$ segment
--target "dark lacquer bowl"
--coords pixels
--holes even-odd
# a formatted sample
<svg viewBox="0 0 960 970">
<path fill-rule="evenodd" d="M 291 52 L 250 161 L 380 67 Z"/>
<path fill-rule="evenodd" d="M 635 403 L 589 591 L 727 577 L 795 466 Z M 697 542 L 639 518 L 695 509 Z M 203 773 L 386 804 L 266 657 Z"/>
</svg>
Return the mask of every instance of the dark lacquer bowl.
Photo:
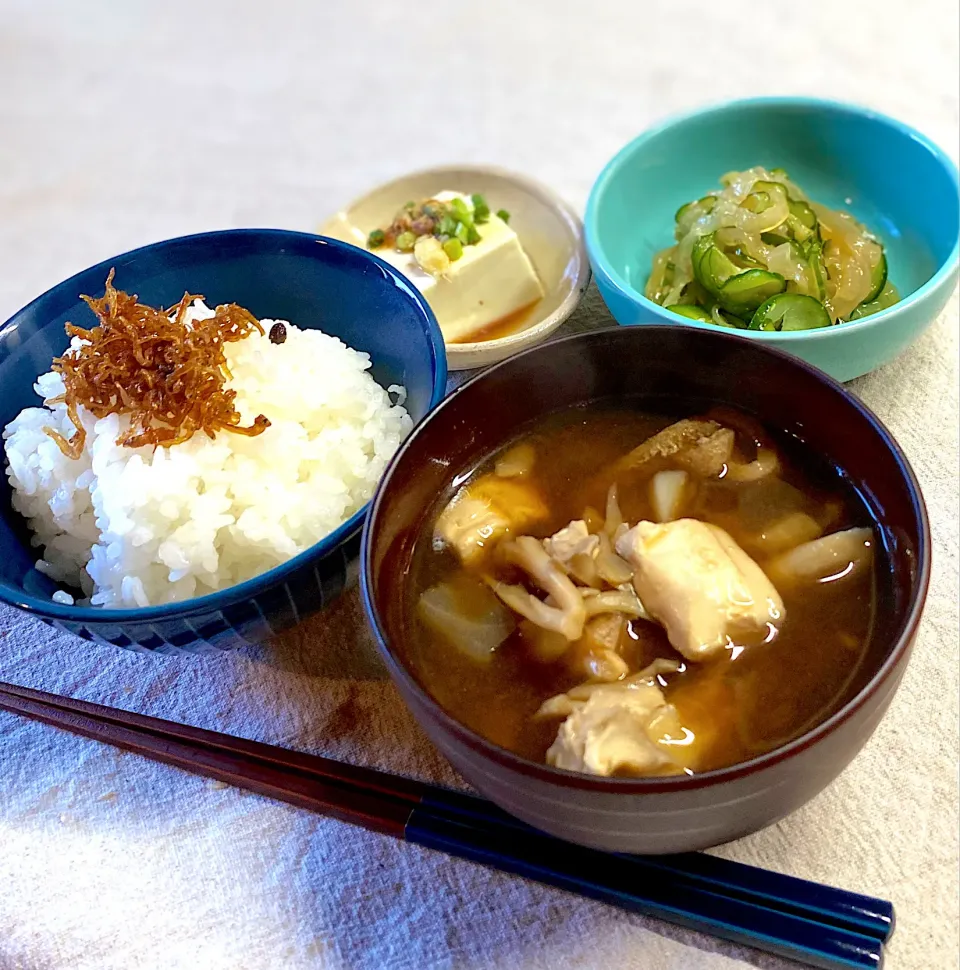
<svg viewBox="0 0 960 970">
<path fill-rule="evenodd" d="M 408 390 L 406 406 L 416 422 L 444 396 L 446 368 L 442 335 L 426 302 L 405 277 L 368 252 L 322 237 L 288 231 L 249 229 L 206 233 L 164 241 L 109 259 L 55 286 L 0 326 L 0 429 L 25 407 L 39 404 L 32 384 L 68 346 L 63 324 L 69 320 L 84 326 L 90 315 L 79 294 L 100 295 L 110 268 L 116 268 L 116 287 L 137 294 L 146 304 L 167 306 L 176 303 L 186 290 L 204 295 L 210 305 L 237 302 L 259 317 L 287 319 L 300 327 L 320 328 L 371 356 L 373 376 L 382 386 L 402 382 Z M 331 534 L 290 561 L 244 583 L 208 595 L 168 605 L 125 610 L 59 605 L 49 599 L 56 586 L 33 567 L 39 551 L 31 547 L 25 521 L 11 509 L 7 476 L 0 473 L 0 600 L 80 637 L 128 648 L 167 652 L 225 649 L 267 638 L 328 604 L 355 577 L 365 507 Z"/>
<path fill-rule="evenodd" d="M 365 531 L 361 579 L 365 603 L 387 665 L 404 698 L 429 736 L 471 784 L 507 811 L 541 829 L 571 841 L 598 848 L 638 853 L 680 852 L 715 845 L 755 831 L 798 808 L 828 785 L 861 749 L 881 719 L 902 677 L 919 623 L 929 577 L 929 528 L 916 477 L 899 447 L 876 417 L 838 383 L 797 359 L 736 336 L 684 327 L 654 325 L 601 331 L 560 340 L 503 362 L 470 381 L 443 402 L 405 443 L 382 479 Z M 844 471 L 874 518 L 890 575 L 889 594 L 881 595 L 867 658 L 836 712 L 823 723 L 787 745 L 743 764 L 690 777 L 611 779 L 570 773 L 526 760 L 481 738 L 443 710 L 419 682 L 408 660 L 410 625 L 405 614 L 402 584 L 422 518 L 453 479 L 516 434 L 530 420 L 558 409 L 603 399 L 614 402 L 639 399 L 642 406 L 669 413 L 716 401 L 758 415 L 767 425 L 797 436 Z"/>
</svg>

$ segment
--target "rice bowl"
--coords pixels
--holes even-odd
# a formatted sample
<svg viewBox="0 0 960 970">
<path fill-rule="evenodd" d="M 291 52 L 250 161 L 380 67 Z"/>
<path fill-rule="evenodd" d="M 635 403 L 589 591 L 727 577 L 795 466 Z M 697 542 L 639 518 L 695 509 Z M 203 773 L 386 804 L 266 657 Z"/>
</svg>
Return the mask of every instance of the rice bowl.
<svg viewBox="0 0 960 970">
<path fill-rule="evenodd" d="M 369 372 L 370 358 L 320 330 L 300 329 L 287 321 L 261 320 L 264 331 L 225 346 L 230 389 L 236 392 L 235 405 L 245 423 L 268 413 L 271 425 L 255 438 L 237 434 L 197 435 L 172 447 L 122 447 L 116 440 L 128 427 L 128 418 L 118 413 L 100 417 L 79 411 L 86 438 L 79 458 L 69 458 L 44 429 L 48 427 L 66 438 L 74 428 L 62 402 L 24 409 L 3 431 L 13 507 L 30 522 L 34 545 L 43 548 L 36 568 L 58 583 L 73 588 L 54 593 L 54 601 L 112 608 L 134 608 L 171 603 L 211 593 L 259 575 L 303 552 L 340 526 L 368 501 L 385 466 L 412 425 L 402 385 L 379 386 Z M 40 376 L 34 388 L 43 401 L 55 399 L 65 391 L 60 375 L 52 371 Z M 212 317 L 213 311 L 198 299 L 187 311 L 187 323 Z M 269 333 L 277 323 L 283 324 L 284 342 L 271 342 Z"/>
</svg>

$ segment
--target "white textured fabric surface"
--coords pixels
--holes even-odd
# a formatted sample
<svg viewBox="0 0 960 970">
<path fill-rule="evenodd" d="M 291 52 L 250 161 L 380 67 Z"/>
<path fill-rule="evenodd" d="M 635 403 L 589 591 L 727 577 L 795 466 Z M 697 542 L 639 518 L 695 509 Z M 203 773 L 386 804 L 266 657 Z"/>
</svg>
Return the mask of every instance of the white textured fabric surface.
<svg viewBox="0 0 960 970">
<path fill-rule="evenodd" d="M 582 208 L 592 179 L 621 143 L 661 116 L 709 100 L 761 93 L 815 93 L 869 104 L 912 122 L 957 156 L 958 10 L 953 0 L 739 4 L 491 1 L 426 7 L 394 2 L 46 3 L 2 1 L 0 15 L 0 320 L 59 280 L 101 259 L 149 241 L 193 231 L 251 224 L 312 229 L 343 201 L 402 171 L 449 161 L 490 162 L 532 173 Z M 0 970 L 301 970 L 305 968 L 643 968 L 787 967 L 780 961 L 334 823 L 0 713 Z M 900 918 L 887 963 L 891 970 L 956 968 L 958 923 L 958 308 L 955 296 L 943 317 L 910 352 L 854 387 L 898 436 L 921 478 L 934 526 L 934 577 L 919 641 L 901 690 L 868 748 L 830 789 L 785 822 L 719 851 L 734 858 L 893 899 Z M 0 678 L 451 784 L 458 780 L 414 724 L 375 657 L 354 595 L 324 616 L 259 649 L 205 659 L 148 657 L 88 645 L 0 608 Z M 586 326 L 608 318 L 593 289 L 571 325 Z"/>
</svg>

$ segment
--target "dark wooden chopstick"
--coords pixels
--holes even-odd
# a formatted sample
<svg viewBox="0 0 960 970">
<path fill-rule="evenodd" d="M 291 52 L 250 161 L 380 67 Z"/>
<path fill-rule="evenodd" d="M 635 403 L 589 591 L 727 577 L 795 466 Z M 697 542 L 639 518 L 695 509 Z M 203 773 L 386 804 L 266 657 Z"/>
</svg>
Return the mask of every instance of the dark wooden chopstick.
<svg viewBox="0 0 960 970">
<path fill-rule="evenodd" d="M 893 912 L 889 903 L 700 854 L 666 857 L 639 857 L 601 853 L 564 843 L 524 825 L 482 799 L 370 769 L 12 685 L 0 684 L 0 707 L 142 755 L 346 821 L 664 919 L 820 967 L 880 967 L 883 943 L 893 929 Z"/>
<path fill-rule="evenodd" d="M 528 833 L 542 834 L 481 798 L 415 780 L 296 751 L 64 697 L 14 685 L 0 684 L 0 691 L 57 706 L 67 712 L 87 714 L 122 727 L 133 726 L 208 749 L 207 765 L 222 766 L 238 755 L 280 768 L 289 768 L 319 781 L 339 786 L 348 783 L 372 795 L 380 795 L 440 814 L 463 816 L 477 824 L 509 827 Z M 691 853 L 680 856 L 622 857 L 648 872 L 657 871 L 675 877 L 680 875 L 707 888 L 886 940 L 892 933 L 894 922 L 893 906 L 885 901 L 704 854 Z M 248 762 L 239 763 L 249 778 Z M 191 747 L 187 754 L 192 761 L 196 751 Z M 341 795 L 339 787 L 334 789 L 335 798 Z M 134 749 L 140 748 L 138 733 Z M 217 751 L 228 759 L 216 758 Z"/>
</svg>

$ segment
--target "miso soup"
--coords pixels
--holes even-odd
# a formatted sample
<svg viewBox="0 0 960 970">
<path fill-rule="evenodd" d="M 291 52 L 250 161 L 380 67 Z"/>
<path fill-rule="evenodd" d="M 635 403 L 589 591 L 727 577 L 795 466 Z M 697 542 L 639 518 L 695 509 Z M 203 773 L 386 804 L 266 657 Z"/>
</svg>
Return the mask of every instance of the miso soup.
<svg viewBox="0 0 960 970">
<path fill-rule="evenodd" d="M 796 442 L 733 410 L 717 409 L 683 419 L 597 405 L 563 411 L 535 424 L 473 470 L 465 469 L 427 517 L 413 555 L 407 608 L 416 627 L 411 663 L 424 686 L 451 715 L 489 740 L 527 758 L 576 771 L 619 776 L 690 774 L 735 764 L 784 744 L 828 717 L 843 697 L 867 651 L 875 600 L 874 534 L 864 505 L 835 471 Z"/>
</svg>

